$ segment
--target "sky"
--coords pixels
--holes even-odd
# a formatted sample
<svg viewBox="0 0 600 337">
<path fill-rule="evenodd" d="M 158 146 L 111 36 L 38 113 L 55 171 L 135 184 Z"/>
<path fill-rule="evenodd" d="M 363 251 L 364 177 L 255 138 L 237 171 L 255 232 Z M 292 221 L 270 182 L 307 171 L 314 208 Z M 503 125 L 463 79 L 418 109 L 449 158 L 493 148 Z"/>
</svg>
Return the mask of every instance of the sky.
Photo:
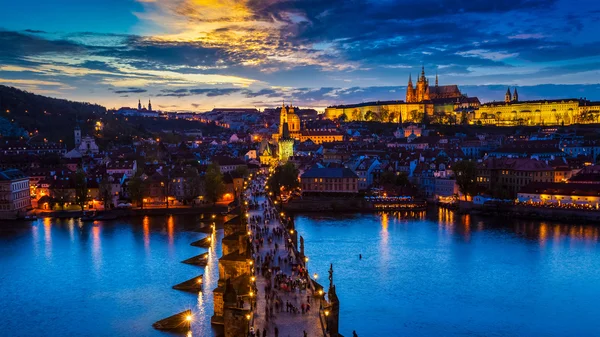
<svg viewBox="0 0 600 337">
<path fill-rule="evenodd" d="M 594 0 L 307 0 L 0 0 L 0 84 L 13 86 L 39 94 L 101 104 L 109 108 L 134 107 L 140 99 L 145 106 L 151 99 L 153 108 L 168 111 L 206 111 L 216 107 L 272 107 L 291 102 L 296 106 L 323 109 L 327 106 L 382 100 L 403 100 L 409 75 L 416 79 L 423 65 L 432 84 L 437 73 L 441 84 L 457 84 L 463 93 L 479 97 L 481 101 L 503 100 L 507 86 L 518 87 L 520 99 L 577 98 L 600 99 L 600 1 Z"/>
</svg>

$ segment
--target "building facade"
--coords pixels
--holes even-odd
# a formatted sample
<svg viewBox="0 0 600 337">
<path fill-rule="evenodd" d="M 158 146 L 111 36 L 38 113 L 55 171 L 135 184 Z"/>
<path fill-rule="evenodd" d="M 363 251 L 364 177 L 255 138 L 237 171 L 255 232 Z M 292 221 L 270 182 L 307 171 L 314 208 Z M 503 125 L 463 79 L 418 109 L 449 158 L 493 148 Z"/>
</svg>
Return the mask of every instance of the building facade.
<svg viewBox="0 0 600 337">
<path fill-rule="evenodd" d="M 9 169 L 7 170 L 0 171 L 0 219 L 12 219 L 24 214 L 31 206 L 29 179 L 24 173 L 16 169 Z"/>
<path fill-rule="evenodd" d="M 358 176 L 351 170 L 347 168 L 321 168 L 313 167 L 301 175 L 301 185 L 303 194 L 310 193 L 358 193 Z"/>
</svg>

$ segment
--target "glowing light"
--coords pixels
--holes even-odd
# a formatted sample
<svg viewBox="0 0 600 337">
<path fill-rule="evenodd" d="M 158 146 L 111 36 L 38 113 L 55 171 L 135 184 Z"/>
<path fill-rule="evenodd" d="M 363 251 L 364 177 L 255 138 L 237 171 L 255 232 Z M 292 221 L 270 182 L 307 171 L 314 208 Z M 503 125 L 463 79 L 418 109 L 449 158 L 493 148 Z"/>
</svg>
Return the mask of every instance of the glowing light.
<svg viewBox="0 0 600 337">
<path fill-rule="evenodd" d="M 321 290 L 318 291 L 319 295 L 323 295 L 323 290 L 319 289 Z"/>
<path fill-rule="evenodd" d="M 252 283 L 253 282 L 257 279 L 253 276 L 251 278 Z"/>
<path fill-rule="evenodd" d="M 325 310 L 324 314 L 325 312 L 325 316 L 328 316 L 329 315 L 329 311 L 327 310 Z"/>
<path fill-rule="evenodd" d="M 248 313 L 246 316 L 247 320 L 250 320 L 250 316 L 251 317 Z"/>
<path fill-rule="evenodd" d="M 318 275 L 316 272 L 313 276 L 313 277 L 316 281 L 318 279 Z"/>
<path fill-rule="evenodd" d="M 304 262 L 306 262 L 310 261 L 309 260 L 308 256 L 307 258 L 306 256 L 304 260 L 306 261 Z"/>
<path fill-rule="evenodd" d="M 191 315 L 187 315 L 186 317 L 186 321 L 191 322 L 192 320 L 192 316 Z"/>
</svg>

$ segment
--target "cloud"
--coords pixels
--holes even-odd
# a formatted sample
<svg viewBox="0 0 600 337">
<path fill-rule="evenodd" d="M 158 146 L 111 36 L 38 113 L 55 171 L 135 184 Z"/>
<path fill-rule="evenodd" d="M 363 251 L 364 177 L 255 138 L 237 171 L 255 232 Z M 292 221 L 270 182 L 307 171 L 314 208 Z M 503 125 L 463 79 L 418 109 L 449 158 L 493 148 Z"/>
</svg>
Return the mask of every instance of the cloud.
<svg viewBox="0 0 600 337">
<path fill-rule="evenodd" d="M 146 89 L 136 88 L 131 87 L 124 90 L 114 90 L 114 93 L 118 94 L 135 93 L 144 93 L 148 91 Z M 113 91 L 112 89 L 111 91 Z"/>
</svg>

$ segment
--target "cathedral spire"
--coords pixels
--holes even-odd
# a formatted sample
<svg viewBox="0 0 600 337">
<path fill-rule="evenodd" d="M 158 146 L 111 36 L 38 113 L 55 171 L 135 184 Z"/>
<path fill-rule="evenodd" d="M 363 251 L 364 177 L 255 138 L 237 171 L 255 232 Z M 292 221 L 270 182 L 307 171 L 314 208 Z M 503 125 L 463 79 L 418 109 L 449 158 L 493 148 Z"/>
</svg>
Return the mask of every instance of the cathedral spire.
<svg viewBox="0 0 600 337">
<path fill-rule="evenodd" d="M 141 110 L 142 109 L 141 100 L 138 100 L 138 110 Z"/>
<path fill-rule="evenodd" d="M 517 102 L 518 100 L 518 95 L 517 88 L 515 87 L 513 96 L 512 98 L 514 102 Z"/>
<path fill-rule="evenodd" d="M 425 78 L 424 65 L 422 65 L 421 80 L 423 81 Z"/>
<path fill-rule="evenodd" d="M 148 110 L 151 111 L 152 111 L 151 99 L 150 101 L 149 99 Z"/>
<path fill-rule="evenodd" d="M 438 85 L 438 75 L 436 72 L 435 84 L 436 88 Z"/>
<path fill-rule="evenodd" d="M 505 95 L 505 102 L 508 103 L 512 101 L 510 89 L 510 86 L 509 88 L 508 86 L 507 91 Z"/>
<path fill-rule="evenodd" d="M 409 74 L 409 77 L 408 86 L 411 87 L 413 86 L 412 79 L 412 74 Z"/>
</svg>

